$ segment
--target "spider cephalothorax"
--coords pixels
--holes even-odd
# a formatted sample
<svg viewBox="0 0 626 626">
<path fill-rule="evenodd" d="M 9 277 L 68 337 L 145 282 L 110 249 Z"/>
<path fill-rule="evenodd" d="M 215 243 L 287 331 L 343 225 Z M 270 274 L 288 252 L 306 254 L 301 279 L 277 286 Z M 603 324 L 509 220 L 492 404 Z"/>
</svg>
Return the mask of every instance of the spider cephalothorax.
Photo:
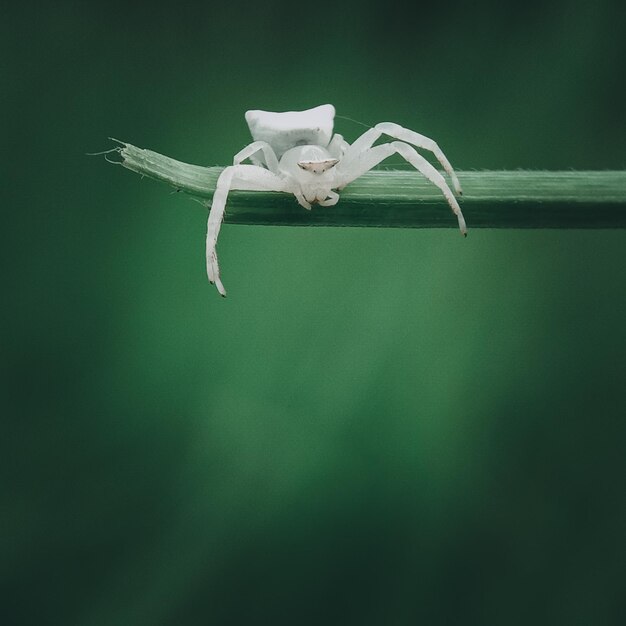
<svg viewBox="0 0 626 626">
<path fill-rule="evenodd" d="M 455 191 L 460 196 L 461 189 L 457 176 L 444 154 L 433 140 L 393 123 L 380 123 L 368 130 L 350 145 L 340 134 L 333 134 L 334 106 L 326 104 L 305 111 L 279 113 L 256 110 L 248 111 L 245 116 L 254 141 L 234 156 L 234 165 L 225 168 L 219 176 L 208 220 L 206 248 L 207 271 L 210 283 L 214 283 L 222 296 L 226 295 L 220 276 L 216 252 L 216 245 L 229 190 L 270 191 L 292 193 L 303 208 L 310 209 L 315 202 L 323 206 L 332 206 L 338 202 L 340 196 L 337 192 L 393 154 L 398 153 L 441 190 L 457 218 L 460 230 L 465 235 L 467 230 L 462 212 L 454 195 L 441 173 L 416 151 L 415 147 L 431 151 L 450 177 Z M 373 146 L 383 134 L 393 138 L 392 142 Z M 248 158 L 254 165 L 241 164 Z"/>
</svg>

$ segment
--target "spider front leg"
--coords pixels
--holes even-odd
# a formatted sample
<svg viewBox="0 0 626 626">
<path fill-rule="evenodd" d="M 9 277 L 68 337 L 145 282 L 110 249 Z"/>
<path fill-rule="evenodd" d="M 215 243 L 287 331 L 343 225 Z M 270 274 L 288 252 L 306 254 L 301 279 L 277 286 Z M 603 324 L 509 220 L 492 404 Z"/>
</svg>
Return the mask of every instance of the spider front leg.
<svg viewBox="0 0 626 626">
<path fill-rule="evenodd" d="M 277 174 L 278 172 L 278 159 L 272 147 L 266 141 L 255 141 L 248 145 L 235 155 L 233 162 L 234 165 L 240 165 L 245 159 L 250 158 L 255 165 L 265 165 L 272 173 Z M 256 157 L 257 152 L 262 152 L 264 159 L 264 161 Z"/>
<path fill-rule="evenodd" d="M 215 284 L 220 295 L 226 297 L 226 292 L 220 278 L 220 273 L 216 250 L 216 245 L 224 215 L 229 190 L 265 191 L 274 191 L 278 192 L 291 191 L 287 181 L 262 167 L 251 165 L 233 165 L 225 168 L 219 176 L 211 205 L 207 226 L 206 249 L 206 263 L 208 279 L 211 284 Z"/>
<path fill-rule="evenodd" d="M 328 207 L 336 205 L 340 198 L 339 194 L 329 189 L 327 198 L 324 200 L 318 201 L 319 206 Z"/>
<path fill-rule="evenodd" d="M 423 135 L 394 123 L 388 122 L 382 122 L 367 131 L 356 140 L 348 149 L 345 154 L 343 159 L 346 163 L 350 163 L 354 159 L 366 150 L 372 147 L 383 133 L 393 138 L 412 145 L 432 152 L 443 168 L 451 178 L 453 186 L 457 195 L 462 195 L 462 190 L 457 175 L 443 152 L 435 141 Z"/>
<path fill-rule="evenodd" d="M 398 153 L 441 190 L 457 218 L 461 233 L 466 237 L 467 227 L 461 209 L 455 197 L 441 173 L 411 146 L 399 141 L 365 149 L 360 155 L 356 155 L 346 164 L 345 159 L 336 166 L 338 187 L 343 187 L 358 178 L 365 173 L 393 154 Z"/>
</svg>

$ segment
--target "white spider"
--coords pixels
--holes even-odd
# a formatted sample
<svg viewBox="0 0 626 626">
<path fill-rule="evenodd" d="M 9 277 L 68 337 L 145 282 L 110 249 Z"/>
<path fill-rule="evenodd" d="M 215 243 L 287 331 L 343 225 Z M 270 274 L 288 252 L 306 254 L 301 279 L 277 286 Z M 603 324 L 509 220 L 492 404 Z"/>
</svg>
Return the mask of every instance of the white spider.
<svg viewBox="0 0 626 626">
<path fill-rule="evenodd" d="M 451 178 L 455 192 L 461 196 L 461 188 L 454 170 L 441 150 L 433 140 L 393 123 L 380 123 L 368 130 L 350 146 L 340 134 L 333 134 L 334 106 L 326 104 L 305 111 L 280 113 L 255 110 L 246 112 L 245 117 L 254 141 L 234 156 L 234 165 L 224 168 L 218 179 L 208 220 L 206 247 L 207 274 L 210 282 L 215 285 L 222 296 L 226 295 L 220 276 L 216 250 L 217 239 L 223 218 L 229 190 L 267 191 L 284 192 L 294 194 L 299 204 L 310 211 L 312 203 L 318 203 L 322 206 L 333 206 L 339 201 L 339 195 L 335 190 L 340 190 L 393 154 L 398 153 L 441 190 L 457 218 L 463 236 L 467 231 L 461 208 L 444 178 L 413 146 L 431 151 Z M 376 146 L 372 145 L 384 134 L 398 140 Z M 241 164 L 248 158 L 254 165 Z"/>
</svg>

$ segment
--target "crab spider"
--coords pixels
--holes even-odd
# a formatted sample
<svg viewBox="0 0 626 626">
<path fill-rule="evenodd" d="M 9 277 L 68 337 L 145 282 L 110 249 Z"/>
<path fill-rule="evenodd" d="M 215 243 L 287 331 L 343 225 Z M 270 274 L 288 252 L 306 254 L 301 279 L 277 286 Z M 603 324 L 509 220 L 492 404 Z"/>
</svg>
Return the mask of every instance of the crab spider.
<svg viewBox="0 0 626 626">
<path fill-rule="evenodd" d="M 254 141 L 235 155 L 233 165 L 225 168 L 219 176 L 208 219 L 206 246 L 207 273 L 210 282 L 215 285 L 222 296 L 226 295 L 220 276 L 216 247 L 229 190 L 266 191 L 292 193 L 303 208 L 310 210 L 315 202 L 325 207 L 335 205 L 340 198 L 337 192 L 393 154 L 399 154 L 429 180 L 440 189 L 457 218 L 461 234 L 466 235 L 467 229 L 460 206 L 442 174 L 417 152 L 415 147 L 431 151 L 450 178 L 457 196 L 462 193 L 458 179 L 451 165 L 437 144 L 431 139 L 394 123 L 383 122 L 368 130 L 351 145 L 339 134 L 333 134 L 334 106 L 326 104 L 305 111 L 280 113 L 257 110 L 247 111 L 245 117 Z M 374 143 L 384 134 L 394 140 L 374 147 Z M 242 164 L 249 159 L 253 164 Z"/>
</svg>

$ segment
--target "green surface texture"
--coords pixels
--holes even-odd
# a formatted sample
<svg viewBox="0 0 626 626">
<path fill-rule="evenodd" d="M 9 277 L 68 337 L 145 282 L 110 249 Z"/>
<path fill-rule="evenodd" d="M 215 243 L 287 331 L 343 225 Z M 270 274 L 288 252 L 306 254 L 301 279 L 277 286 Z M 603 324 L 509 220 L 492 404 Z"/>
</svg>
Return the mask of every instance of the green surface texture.
<svg viewBox="0 0 626 626">
<path fill-rule="evenodd" d="M 200 167 L 225 166 L 249 140 L 244 114 L 247 109 L 300 110 L 330 101 L 340 114 L 367 124 L 390 120 L 434 138 L 458 171 L 624 171 L 626 167 L 624 2 L 611 1 L 304 4 L 290 2 L 165 4 L 59 2 L 11 4 L 0 18 L 1 204 L 3 210 L 0 465 L 0 624 L 8 626 L 385 625 L 624 625 L 626 425 L 626 230 L 472 228 L 480 216 L 464 203 L 470 234 L 465 240 L 452 229 L 262 227 L 224 224 L 218 250 L 228 299 L 221 299 L 206 282 L 204 258 L 206 207 L 173 189 L 86 154 L 109 149 L 111 136 Z M 340 118 L 335 127 L 351 142 L 365 128 Z M 436 204 L 445 218 L 455 222 L 445 204 Z"/>
</svg>

